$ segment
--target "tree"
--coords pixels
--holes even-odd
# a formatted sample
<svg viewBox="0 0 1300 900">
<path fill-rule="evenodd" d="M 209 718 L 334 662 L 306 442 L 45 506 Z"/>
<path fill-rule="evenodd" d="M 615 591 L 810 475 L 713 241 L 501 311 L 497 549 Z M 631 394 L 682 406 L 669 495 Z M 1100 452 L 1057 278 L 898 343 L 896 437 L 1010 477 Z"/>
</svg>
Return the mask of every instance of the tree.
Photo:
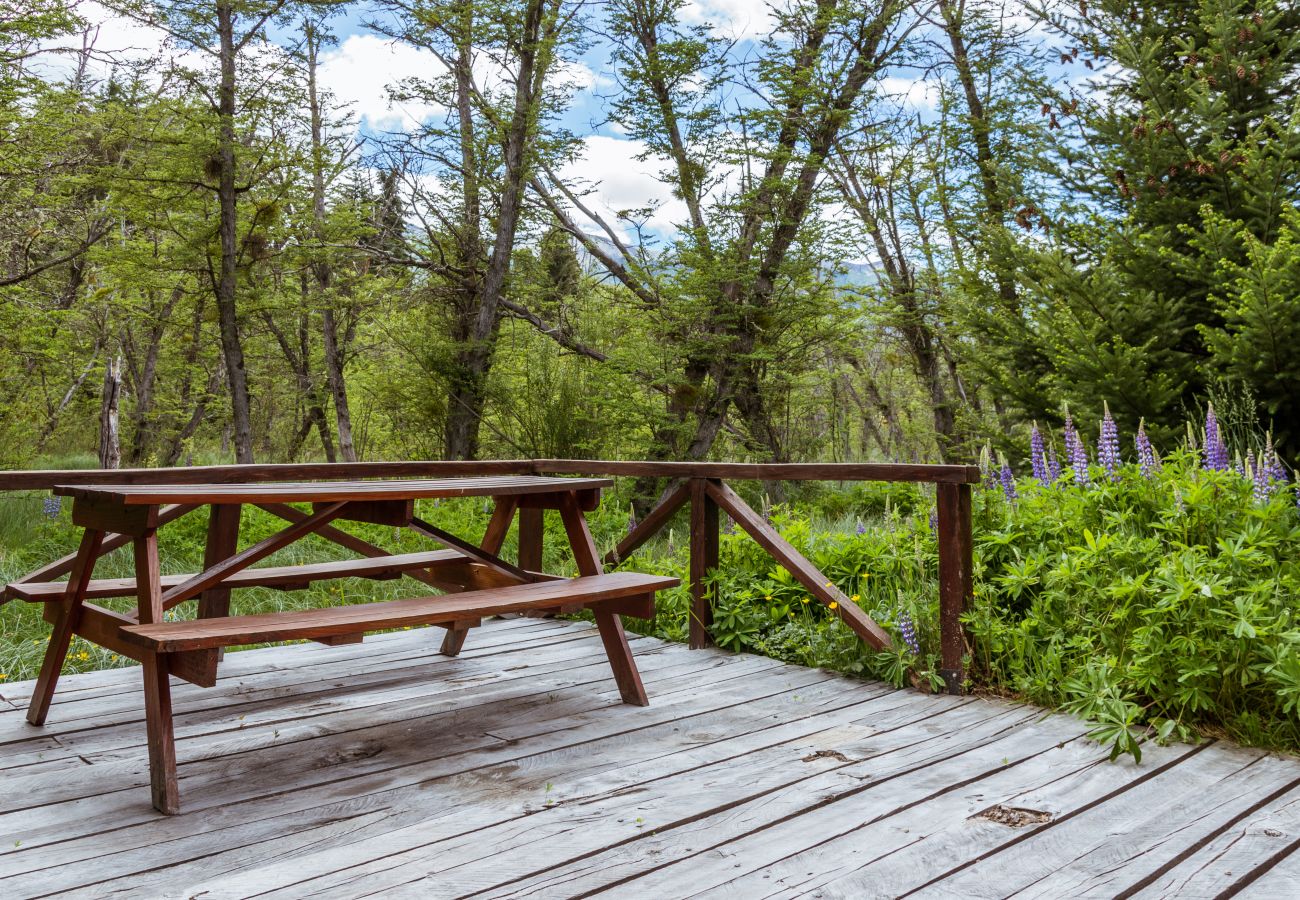
<svg viewBox="0 0 1300 900">
<path fill-rule="evenodd" d="M 1170 440 L 1182 417 L 1222 371 L 1244 378 L 1248 369 L 1215 353 L 1231 345 L 1220 337 L 1228 325 L 1220 303 L 1222 260 L 1244 266 L 1250 241 L 1212 240 L 1236 233 L 1270 246 L 1277 240 L 1300 189 L 1300 145 L 1295 126 L 1300 110 L 1300 10 L 1274 0 L 1166 0 L 1136 4 L 1122 0 L 1104 0 L 1043 13 L 1064 45 L 1062 60 L 1072 67 L 1085 66 L 1095 72 L 1085 91 L 1076 81 L 1044 100 L 1044 114 L 1061 123 L 1056 177 L 1070 201 L 1061 204 L 1052 246 L 1025 246 L 1022 261 L 1024 303 L 989 324 L 988 347 L 999 360 L 1004 389 L 1028 415 L 1040 415 L 1061 396 L 1097 415 L 1104 398 L 1123 425 L 1133 428 L 1141 418 Z M 1278 422 L 1279 432 L 1295 433 L 1295 422 Z M 1254 390 L 1270 390 L 1267 380 L 1251 380 Z M 1234 225 L 1225 231 L 1218 223 L 1219 215 Z"/>
<path fill-rule="evenodd" d="M 620 233 L 648 211 L 628 211 L 622 223 L 609 221 L 583 202 L 581 192 L 548 170 L 535 188 L 566 228 L 630 293 L 634 306 L 657 319 L 674 356 L 660 386 L 666 407 L 647 452 L 651 457 L 699 459 L 709 454 L 734 411 L 744 429 L 737 434 L 750 454 L 770 460 L 790 459 L 801 429 L 790 427 L 781 409 L 818 355 L 811 350 L 832 340 L 838 329 L 833 268 L 822 264 L 835 236 L 820 216 L 827 202 L 826 165 L 850 123 L 853 109 L 919 23 L 903 2 L 885 2 L 871 8 L 825 0 L 793 2 L 774 10 L 775 28 L 754 60 L 738 60 L 704 28 L 682 23 L 683 0 L 621 0 L 611 5 L 609 31 L 620 90 L 612 105 L 612 116 L 629 137 L 646 143 L 646 156 L 666 161 L 660 177 L 687 209 L 675 235 L 659 253 L 641 239 L 633 245 Z"/>
<path fill-rule="evenodd" d="M 479 453 L 480 429 L 488 399 L 488 384 L 516 242 L 525 216 L 525 190 L 541 158 L 561 155 L 566 140 L 550 120 L 565 94 L 560 68 L 577 35 L 573 19 L 582 5 L 569 0 L 435 0 L 391 5 L 402 21 L 394 36 L 434 53 L 446 70 L 402 85 L 403 96 L 420 96 L 449 110 L 443 122 L 431 122 L 401 143 L 400 154 L 425 237 L 414 265 L 430 274 L 429 294 L 439 301 L 453 347 L 440 366 L 447 396 L 443 449 L 449 459 L 472 459 Z M 479 61 L 490 70 L 490 84 L 481 84 L 474 67 Z M 420 179 L 428 174 L 438 178 L 436 189 Z"/>
</svg>

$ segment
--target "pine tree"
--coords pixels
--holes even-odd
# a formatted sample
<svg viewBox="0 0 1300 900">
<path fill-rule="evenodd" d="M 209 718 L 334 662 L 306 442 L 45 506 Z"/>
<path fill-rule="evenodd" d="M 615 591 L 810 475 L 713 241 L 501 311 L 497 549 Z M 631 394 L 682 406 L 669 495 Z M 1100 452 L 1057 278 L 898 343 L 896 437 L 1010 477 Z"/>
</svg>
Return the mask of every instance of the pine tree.
<svg viewBox="0 0 1300 900">
<path fill-rule="evenodd" d="M 1247 244 L 1273 245 L 1300 190 L 1300 144 L 1295 133 L 1300 55 L 1300 8 L 1276 0 L 1103 0 L 1053 14 L 1050 20 L 1064 44 L 1063 63 L 1097 72 L 1084 91 L 1077 81 L 1044 103 L 1044 113 L 1060 125 L 1058 177 L 1076 206 L 1064 208 L 1054 247 L 1030 250 L 1022 261 L 1023 303 L 1002 325 L 992 350 L 1017 365 L 1004 371 L 1003 386 L 1032 415 L 1046 416 L 1052 393 L 1099 406 L 1108 397 L 1117 418 L 1131 429 L 1142 417 L 1168 434 L 1220 372 L 1247 379 L 1255 390 L 1268 386 L 1227 352 L 1223 277 L 1236 265 L 1248 264 Z"/>
</svg>

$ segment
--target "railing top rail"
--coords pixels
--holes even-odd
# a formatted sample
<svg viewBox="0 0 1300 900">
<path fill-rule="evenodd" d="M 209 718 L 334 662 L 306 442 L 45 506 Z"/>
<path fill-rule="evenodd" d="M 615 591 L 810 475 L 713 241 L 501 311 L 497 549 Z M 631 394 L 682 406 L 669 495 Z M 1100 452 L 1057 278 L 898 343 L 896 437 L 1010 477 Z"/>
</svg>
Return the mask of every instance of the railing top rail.
<svg viewBox="0 0 1300 900">
<path fill-rule="evenodd" d="M 23 470 L 0 471 L 0 491 L 49 490 L 56 485 L 254 483 L 282 480 L 313 480 L 394 477 L 557 474 L 612 476 L 788 481 L 793 480 L 860 481 L 931 483 L 976 483 L 980 477 L 979 467 L 960 465 L 891 464 L 879 463 L 740 463 L 533 459 L 525 460 L 369 462 L 349 463 L 292 463 L 123 469 Z"/>
</svg>

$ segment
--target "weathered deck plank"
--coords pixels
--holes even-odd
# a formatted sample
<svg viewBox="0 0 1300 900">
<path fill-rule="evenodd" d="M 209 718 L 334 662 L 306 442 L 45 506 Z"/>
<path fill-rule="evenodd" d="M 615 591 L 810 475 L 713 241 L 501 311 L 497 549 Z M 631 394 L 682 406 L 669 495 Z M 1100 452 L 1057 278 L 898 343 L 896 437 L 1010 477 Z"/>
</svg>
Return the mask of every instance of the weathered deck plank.
<svg viewBox="0 0 1300 900">
<path fill-rule="evenodd" d="M 1219 745 L 1150 747 L 1142 765 L 1108 762 L 1077 720 L 1005 702 L 922 695 L 748 656 L 696 650 L 630 635 L 652 700 L 648 709 L 622 705 L 594 630 L 581 623 L 512 619 L 486 623 L 456 660 L 436 654 L 436 634 L 417 630 L 380 635 L 360 646 L 298 645 L 230 654 L 216 689 L 176 688 L 179 773 L 186 802 L 180 817 L 160 817 L 149 805 L 138 668 L 65 677 L 44 730 L 22 722 L 30 684 L 4 686 L 0 720 L 0 896 L 245 897 L 578 897 L 873 897 L 919 890 L 925 896 L 1107 896 L 1137 891 L 1143 896 L 1300 896 L 1300 760 Z M 979 815 L 996 804 L 1045 812 L 1045 819 L 1014 828 Z"/>
</svg>

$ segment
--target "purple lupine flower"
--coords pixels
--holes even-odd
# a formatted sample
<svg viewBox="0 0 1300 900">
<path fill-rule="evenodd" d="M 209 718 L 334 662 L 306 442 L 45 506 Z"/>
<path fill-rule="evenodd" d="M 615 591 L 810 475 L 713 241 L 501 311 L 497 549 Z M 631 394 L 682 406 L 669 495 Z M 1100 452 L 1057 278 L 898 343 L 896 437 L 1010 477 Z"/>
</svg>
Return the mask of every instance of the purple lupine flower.
<svg viewBox="0 0 1300 900">
<path fill-rule="evenodd" d="M 1281 461 L 1273 445 L 1271 434 L 1267 437 L 1265 464 L 1268 478 L 1272 481 L 1281 484 L 1287 483 L 1289 479 L 1287 470 Z"/>
<path fill-rule="evenodd" d="M 1255 500 L 1260 503 L 1267 503 L 1275 490 L 1275 486 L 1268 477 L 1268 469 L 1262 451 L 1258 456 L 1248 462 L 1248 467 L 1253 485 L 1252 492 Z"/>
<path fill-rule="evenodd" d="M 1104 416 L 1101 424 L 1098 451 L 1099 460 L 1105 469 L 1109 478 L 1112 482 L 1117 479 L 1118 469 L 1121 464 L 1118 432 L 1117 427 L 1109 411 L 1108 404 L 1104 402 Z"/>
<path fill-rule="evenodd" d="M 855 534 L 862 535 L 866 533 L 866 528 L 863 522 L 859 518 L 855 530 Z"/>
<path fill-rule="evenodd" d="M 903 612 L 899 619 L 899 626 L 902 638 L 913 655 L 920 656 L 920 646 L 917 637 L 914 624 L 910 614 Z"/>
<path fill-rule="evenodd" d="M 1054 483 L 1059 480 L 1061 473 L 1061 467 L 1054 446 L 1049 449 L 1047 465 L 1049 482 Z"/>
<path fill-rule="evenodd" d="M 1017 495 L 1014 475 L 1007 461 L 1003 458 L 999 473 L 999 478 L 1002 489 L 1005 496 L 1008 501 L 1014 501 Z"/>
<path fill-rule="evenodd" d="M 1033 476 L 1042 486 L 1050 485 L 1045 454 L 1043 438 L 1035 422 L 1032 427 L 1031 434 L 1031 462 Z"/>
<path fill-rule="evenodd" d="M 1065 440 L 1068 462 L 1074 474 L 1076 484 L 1085 486 L 1089 483 L 1088 460 L 1086 449 L 1069 413 L 1067 411 L 1065 427 Z"/>
<path fill-rule="evenodd" d="M 1233 471 L 1239 476 L 1245 478 L 1249 478 L 1246 462 L 1244 463 L 1239 452 L 1235 457 L 1232 467 Z"/>
<path fill-rule="evenodd" d="M 932 533 L 937 533 L 938 528 L 937 527 L 938 523 L 937 516 L 937 508 L 932 508 L 929 514 L 928 521 L 929 527 Z"/>
<path fill-rule="evenodd" d="M 57 519 L 61 509 L 61 497 L 53 496 L 44 498 L 42 507 L 42 511 L 45 516 L 51 520 Z"/>
<path fill-rule="evenodd" d="M 1229 465 L 1229 459 L 1227 447 L 1225 443 L 1212 405 L 1208 405 L 1205 426 L 1205 436 L 1203 452 L 1203 467 L 1209 470 L 1218 471 L 1228 470 Z"/>
<path fill-rule="evenodd" d="M 1140 472 L 1145 477 L 1149 479 L 1158 468 L 1159 464 L 1158 458 L 1145 431 L 1143 418 L 1139 424 L 1135 442 L 1139 463 Z"/>
<path fill-rule="evenodd" d="M 634 512 L 630 512 L 629 515 L 627 525 L 627 533 L 630 534 L 635 530 L 637 523 L 636 517 Z"/>
</svg>

